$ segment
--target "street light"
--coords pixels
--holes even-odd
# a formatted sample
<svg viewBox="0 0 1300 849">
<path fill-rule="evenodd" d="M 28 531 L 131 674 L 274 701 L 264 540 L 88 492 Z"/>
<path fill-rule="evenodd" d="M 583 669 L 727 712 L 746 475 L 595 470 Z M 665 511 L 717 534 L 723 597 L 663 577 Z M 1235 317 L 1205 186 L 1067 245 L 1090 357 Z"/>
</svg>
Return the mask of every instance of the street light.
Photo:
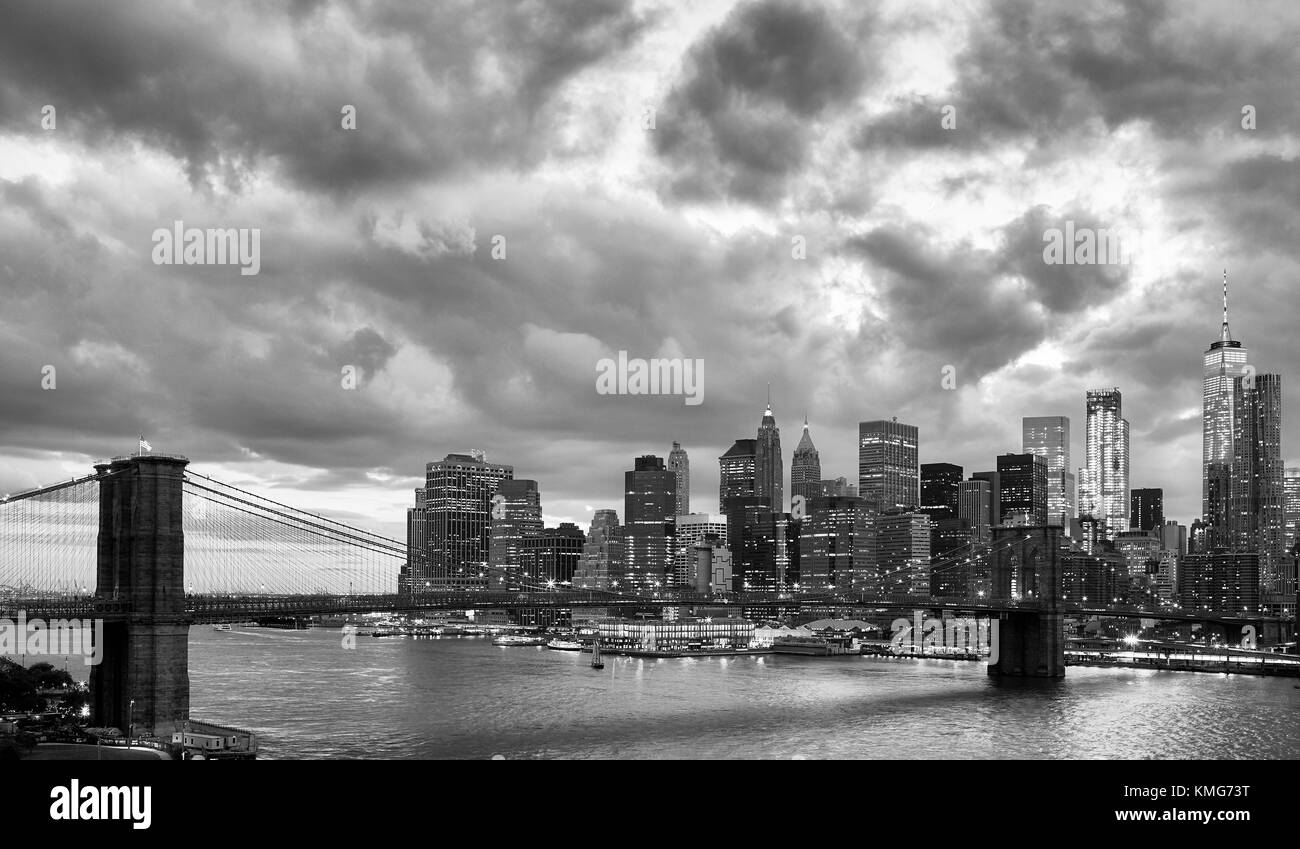
<svg viewBox="0 0 1300 849">
<path fill-rule="evenodd" d="M 134 731 L 133 712 L 135 701 L 136 700 L 132 699 L 129 702 L 129 717 L 127 741 L 127 748 L 130 749 Z"/>
</svg>

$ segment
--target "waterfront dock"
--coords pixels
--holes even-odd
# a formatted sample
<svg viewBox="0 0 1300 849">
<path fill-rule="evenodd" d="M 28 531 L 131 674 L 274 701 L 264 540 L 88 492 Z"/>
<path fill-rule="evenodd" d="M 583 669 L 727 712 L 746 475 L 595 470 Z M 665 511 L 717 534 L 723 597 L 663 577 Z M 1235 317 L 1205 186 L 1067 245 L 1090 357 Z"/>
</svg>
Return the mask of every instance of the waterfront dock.
<svg viewBox="0 0 1300 849">
<path fill-rule="evenodd" d="M 1159 656 L 1126 653 L 1104 654 L 1066 650 L 1066 666 L 1110 667 L 1239 674 L 1262 676 L 1300 677 L 1300 659 L 1293 655 L 1275 655 L 1259 652 L 1248 655 L 1200 655 L 1192 653 L 1174 653 Z"/>
<path fill-rule="evenodd" d="M 775 653 L 770 649 L 712 649 L 686 650 L 612 649 L 602 647 L 602 653 L 623 655 L 628 657 L 659 658 L 716 657 L 766 655 Z"/>
</svg>

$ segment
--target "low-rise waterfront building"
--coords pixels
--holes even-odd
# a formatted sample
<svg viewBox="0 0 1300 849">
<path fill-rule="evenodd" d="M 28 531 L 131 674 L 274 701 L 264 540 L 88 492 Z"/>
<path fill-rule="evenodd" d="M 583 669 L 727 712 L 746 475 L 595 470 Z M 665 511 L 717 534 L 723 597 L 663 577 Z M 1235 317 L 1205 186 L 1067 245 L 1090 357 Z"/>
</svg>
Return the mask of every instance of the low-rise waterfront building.
<svg viewBox="0 0 1300 849">
<path fill-rule="evenodd" d="M 735 618 L 680 619 L 675 621 L 637 620 L 618 618 L 607 618 L 588 622 L 586 626 L 592 628 L 603 648 L 654 651 L 718 648 L 747 648 L 753 640 L 755 626 L 751 620 Z"/>
</svg>

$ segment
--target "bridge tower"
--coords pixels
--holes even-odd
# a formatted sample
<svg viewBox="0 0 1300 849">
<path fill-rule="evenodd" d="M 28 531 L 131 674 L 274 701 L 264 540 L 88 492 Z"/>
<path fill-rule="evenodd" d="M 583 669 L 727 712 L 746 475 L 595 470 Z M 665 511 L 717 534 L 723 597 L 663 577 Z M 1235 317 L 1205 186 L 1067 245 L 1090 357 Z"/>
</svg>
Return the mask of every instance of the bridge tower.
<svg viewBox="0 0 1300 849">
<path fill-rule="evenodd" d="M 182 519 L 183 477 L 187 457 L 148 454 L 119 458 L 94 466 L 101 476 L 95 614 L 104 620 L 102 662 L 91 670 L 91 685 L 95 723 L 127 730 L 134 723 L 136 737 L 170 733 L 172 722 L 189 718 L 188 642 L 189 622 L 185 612 L 184 577 L 184 539 Z"/>
<path fill-rule="evenodd" d="M 987 666 L 989 676 L 1046 677 L 1056 678 L 1065 676 L 1064 636 L 1063 631 L 1061 551 L 1063 544 L 1062 526 L 996 527 L 992 546 L 995 553 L 990 570 L 990 589 L 993 600 L 1014 600 L 1026 606 L 1026 610 L 1001 613 L 998 623 L 998 661 Z"/>
</svg>

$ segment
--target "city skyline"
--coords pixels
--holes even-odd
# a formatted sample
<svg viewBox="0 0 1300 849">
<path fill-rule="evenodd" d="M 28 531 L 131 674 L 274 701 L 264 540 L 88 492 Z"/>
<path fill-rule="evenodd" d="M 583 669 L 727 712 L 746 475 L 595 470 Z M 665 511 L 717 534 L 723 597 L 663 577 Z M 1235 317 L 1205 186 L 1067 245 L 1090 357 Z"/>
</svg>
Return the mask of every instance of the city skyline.
<svg viewBox="0 0 1300 849">
<path fill-rule="evenodd" d="M 760 2 L 646 9 L 613 3 L 588 16 L 563 7 L 540 29 L 511 9 L 421 10 L 402 26 L 363 9 L 328 18 L 241 7 L 217 25 L 215 10 L 185 8 L 166 18 L 137 14 L 135 34 L 102 24 L 97 9 L 15 10 L 0 55 L 7 91 L 0 132 L 3 363 L 0 367 L 0 493 L 84 473 L 95 458 L 129 451 L 140 431 L 158 448 L 192 455 L 207 471 L 397 538 L 425 462 L 476 447 L 542 486 L 545 525 L 589 524 L 595 509 L 620 506 L 619 472 L 631 458 L 679 443 L 696 457 L 690 510 L 710 511 L 720 453 L 754 431 L 767 383 L 787 429 L 807 409 L 825 477 L 852 479 L 857 423 L 894 416 L 920 428 L 920 460 L 981 470 L 1020 445 L 1020 417 L 1065 415 L 1075 422 L 1071 457 L 1082 458 L 1083 392 L 1118 385 L 1133 429 L 1131 483 L 1165 489 L 1167 514 L 1186 523 L 1199 514 L 1200 379 L 1188 365 L 1217 334 L 1220 273 L 1233 276 L 1233 331 L 1271 373 L 1300 374 L 1300 353 L 1287 344 L 1289 289 L 1299 270 L 1290 144 L 1300 127 L 1289 90 L 1300 11 L 1271 3 L 1250 19 L 1206 3 L 1185 16 L 1123 6 L 1093 23 L 1079 9 L 892 4 L 870 9 Z M 150 233 L 180 220 L 194 225 L 262 228 L 260 273 L 152 263 Z M 594 392 L 595 363 L 619 351 L 707 362 L 703 402 Z M 1044 266 L 1043 232 L 1067 222 L 1142 231 L 1132 265 Z M 241 80 L 264 97 L 232 101 L 220 85 L 156 86 L 162 68 L 138 61 L 138 35 L 175 46 L 181 77 L 200 54 L 215 78 Z M 24 34 L 37 28 L 103 65 L 69 64 L 46 73 Z M 385 56 L 384 71 L 407 86 L 376 86 L 345 64 L 318 61 L 338 49 Z M 1283 393 L 1283 462 L 1294 468 L 1300 400 Z M 444 92 L 416 58 L 434 48 L 465 82 Z M 357 107 L 359 143 L 321 133 L 348 103 Z M 238 32 L 258 32 L 276 68 L 250 66 Z M 474 38 L 481 31 L 521 32 L 529 50 Z M 357 389 L 340 388 L 340 368 L 357 367 Z M 41 127 L 41 106 L 58 107 L 57 129 Z M 57 389 L 41 388 L 44 365 L 58 368 Z M 758 157 L 746 138 L 788 157 Z M 1179 85 L 1190 68 L 1203 73 L 1199 86 Z M 505 257 L 491 257 L 494 236 L 506 237 Z M 1242 126 L 1245 105 L 1259 112 L 1252 130 Z M 475 70 L 499 67 L 495 84 Z M 939 124 L 951 104 L 956 126 Z"/>
</svg>

